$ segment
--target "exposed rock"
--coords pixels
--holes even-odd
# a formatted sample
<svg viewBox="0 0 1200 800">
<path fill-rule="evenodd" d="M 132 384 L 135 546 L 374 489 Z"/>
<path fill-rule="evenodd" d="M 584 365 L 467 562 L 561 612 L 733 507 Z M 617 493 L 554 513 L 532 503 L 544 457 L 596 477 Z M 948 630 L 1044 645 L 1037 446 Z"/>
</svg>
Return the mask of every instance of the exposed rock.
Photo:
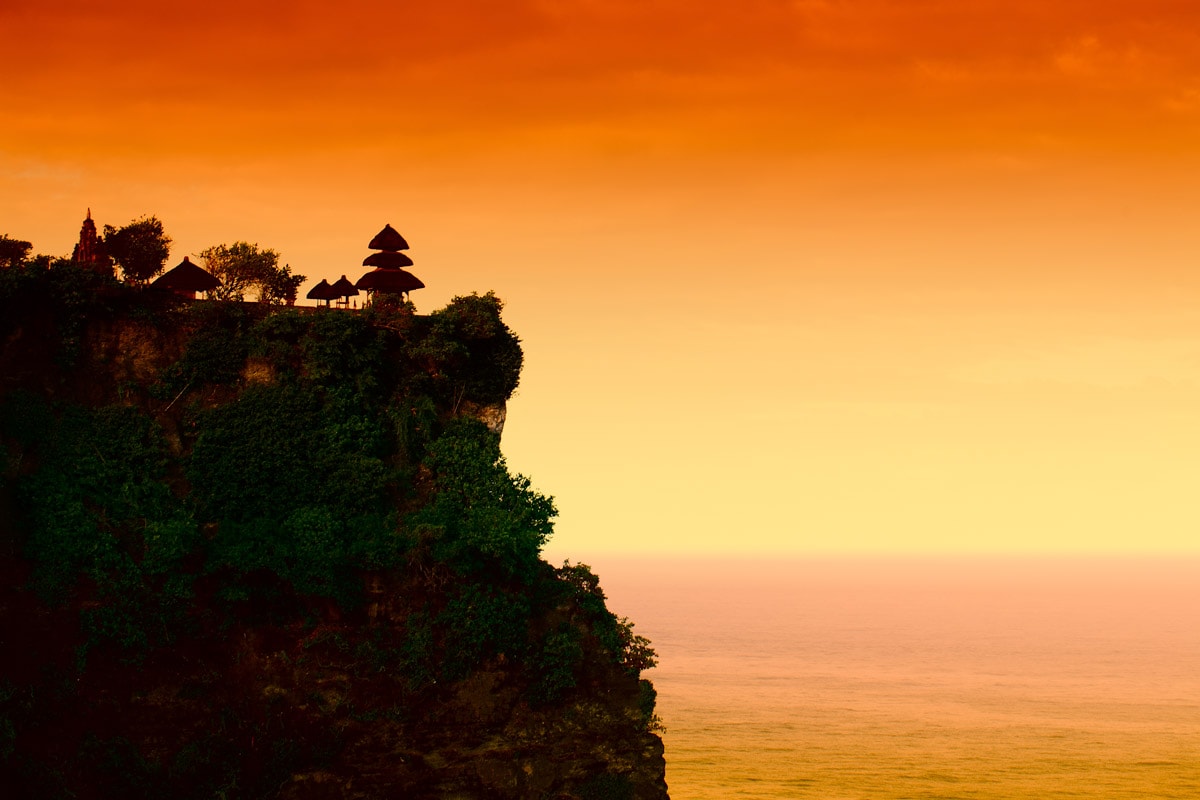
<svg viewBox="0 0 1200 800">
<path fill-rule="evenodd" d="M 507 419 L 507 408 L 504 402 L 484 405 L 465 400 L 460 406 L 459 410 L 462 415 L 472 417 L 482 421 L 493 433 L 502 434 Z"/>
</svg>

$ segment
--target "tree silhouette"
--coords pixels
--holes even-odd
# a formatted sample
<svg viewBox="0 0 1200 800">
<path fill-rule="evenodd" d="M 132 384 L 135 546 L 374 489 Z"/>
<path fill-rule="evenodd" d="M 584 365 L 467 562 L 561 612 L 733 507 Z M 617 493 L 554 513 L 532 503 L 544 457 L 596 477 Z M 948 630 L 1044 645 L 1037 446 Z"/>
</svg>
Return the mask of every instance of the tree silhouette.
<svg viewBox="0 0 1200 800">
<path fill-rule="evenodd" d="M 32 246 L 30 242 L 11 238 L 6 235 L 0 235 L 0 266 L 14 268 L 26 260 Z"/>
<path fill-rule="evenodd" d="M 145 216 L 119 228 L 105 225 L 103 241 L 105 252 L 121 269 L 127 281 L 137 283 L 144 283 L 163 271 L 168 257 L 171 240 L 164 231 L 162 222 L 153 216 Z"/>
<path fill-rule="evenodd" d="M 248 290 L 257 290 L 259 301 L 272 304 L 284 303 L 295 299 L 297 289 L 307 276 L 292 274 L 289 266 L 279 267 L 279 253 L 271 249 L 259 249 L 258 245 L 245 242 L 237 242 L 231 245 L 216 245 L 198 253 L 207 270 L 221 281 L 222 285 L 210 293 L 210 298 L 227 300 L 244 300 Z"/>
</svg>

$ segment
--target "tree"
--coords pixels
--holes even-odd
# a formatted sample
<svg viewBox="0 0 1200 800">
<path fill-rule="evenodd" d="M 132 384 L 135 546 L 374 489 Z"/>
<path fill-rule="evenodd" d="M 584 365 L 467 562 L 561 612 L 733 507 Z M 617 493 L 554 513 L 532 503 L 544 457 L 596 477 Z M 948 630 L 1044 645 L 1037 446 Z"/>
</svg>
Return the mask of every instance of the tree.
<svg viewBox="0 0 1200 800">
<path fill-rule="evenodd" d="M 430 447 L 424 465 L 433 479 L 434 502 L 409 518 L 415 529 L 441 532 L 434 550 L 440 557 L 468 571 L 485 568 L 490 562 L 509 575 L 528 575 L 538 562 L 540 550 L 551 535 L 557 511 L 553 499 L 537 492 L 527 477 L 510 473 L 499 447 L 499 437 L 476 419 L 460 418 L 451 422 L 443 433 Z"/>
<path fill-rule="evenodd" d="M 25 261 L 32 247 L 31 242 L 10 238 L 6 235 L 0 235 L 0 267 L 14 268 Z"/>
<path fill-rule="evenodd" d="M 169 254 L 169 247 L 172 240 L 165 234 L 162 222 L 154 216 L 144 216 L 120 228 L 105 225 L 103 239 L 104 251 L 121 269 L 126 281 L 143 284 L 163 271 Z"/>
<path fill-rule="evenodd" d="M 523 362 L 523 354 L 519 339 L 501 319 L 502 301 L 491 292 L 484 295 L 457 296 L 443 309 L 430 314 L 430 330 L 428 335 L 412 349 L 415 356 L 424 361 L 438 388 L 455 412 L 463 399 L 485 404 L 501 403 L 509 398 L 517 387 Z"/>
<path fill-rule="evenodd" d="M 207 270 L 222 281 L 222 285 L 209 294 L 215 299 L 234 300 L 244 300 L 248 290 L 256 290 L 258 301 L 271 304 L 278 304 L 294 300 L 296 291 L 307 276 L 292 274 L 288 265 L 278 266 L 279 253 L 271 249 L 260 249 L 258 245 L 245 242 L 237 242 L 231 245 L 216 245 L 198 253 Z"/>
<path fill-rule="evenodd" d="M 303 275 L 292 275 L 290 265 L 286 264 L 264 278 L 260 285 L 260 302 L 272 304 L 282 304 L 292 305 L 296 299 L 299 287 L 307 278 Z"/>
</svg>

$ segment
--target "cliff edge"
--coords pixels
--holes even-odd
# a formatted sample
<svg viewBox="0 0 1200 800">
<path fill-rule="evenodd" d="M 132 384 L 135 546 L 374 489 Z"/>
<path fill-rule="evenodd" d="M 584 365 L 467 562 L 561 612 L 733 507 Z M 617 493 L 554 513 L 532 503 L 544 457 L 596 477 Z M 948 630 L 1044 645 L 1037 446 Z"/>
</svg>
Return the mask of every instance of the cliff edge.
<svg viewBox="0 0 1200 800">
<path fill-rule="evenodd" d="M 652 686 L 640 674 L 655 662 L 648 642 L 608 609 L 596 576 L 583 564 L 550 565 L 539 558 L 556 513 L 552 500 L 509 471 L 498 446 L 505 405 L 518 383 L 523 354 L 493 295 L 461 297 L 426 317 L 401 307 L 354 312 L 192 301 L 125 285 L 63 263 L 0 269 L 0 686 L 0 782 L 19 797 L 134 798 L 666 798 L 665 767 Z"/>
</svg>

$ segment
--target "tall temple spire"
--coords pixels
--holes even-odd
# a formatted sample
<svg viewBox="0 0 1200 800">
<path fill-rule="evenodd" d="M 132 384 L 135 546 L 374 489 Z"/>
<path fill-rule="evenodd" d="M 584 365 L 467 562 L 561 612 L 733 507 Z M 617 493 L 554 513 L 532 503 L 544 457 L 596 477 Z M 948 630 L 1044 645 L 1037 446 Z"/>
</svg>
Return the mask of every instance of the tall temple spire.
<svg viewBox="0 0 1200 800">
<path fill-rule="evenodd" d="M 72 261 L 82 267 L 98 272 L 109 274 L 115 274 L 110 260 L 103 251 L 103 246 L 99 239 L 95 223 L 92 218 L 89 207 L 87 211 L 87 215 L 81 226 L 80 237 L 73 251 Z"/>
</svg>

